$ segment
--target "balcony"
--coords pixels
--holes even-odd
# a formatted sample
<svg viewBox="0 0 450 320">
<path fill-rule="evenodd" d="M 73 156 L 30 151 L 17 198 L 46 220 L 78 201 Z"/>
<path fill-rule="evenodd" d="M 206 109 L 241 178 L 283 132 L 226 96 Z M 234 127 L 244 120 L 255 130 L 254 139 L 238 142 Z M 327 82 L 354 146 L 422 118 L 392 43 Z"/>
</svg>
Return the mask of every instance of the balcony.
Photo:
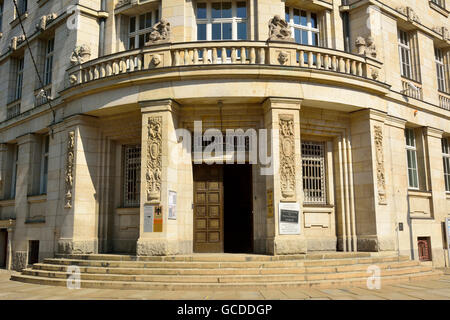
<svg viewBox="0 0 450 320">
<path fill-rule="evenodd" d="M 44 104 L 48 102 L 47 98 L 47 96 L 50 101 L 52 97 L 52 84 L 50 84 L 40 89 L 35 90 L 35 107 L 37 107 Z"/>
<path fill-rule="evenodd" d="M 402 78 L 402 94 L 403 94 L 409 97 L 419 100 L 423 100 L 423 91 L 422 86 L 420 83 L 410 80 L 403 80 Z"/>
<path fill-rule="evenodd" d="M 172 69 L 191 66 L 198 70 L 202 66 L 214 66 L 227 65 L 234 68 L 246 68 L 267 66 L 298 70 L 309 70 L 356 77 L 361 79 L 382 81 L 382 65 L 378 60 L 337 50 L 282 42 L 232 41 L 226 42 L 205 42 L 169 43 L 150 46 L 139 49 L 122 52 L 102 57 L 68 69 L 69 82 L 66 87 L 71 87 L 96 80 L 158 68 Z"/>
<path fill-rule="evenodd" d="M 19 115 L 20 114 L 21 104 L 21 100 L 17 100 L 12 102 L 7 105 L 7 112 L 6 119 L 8 120 L 13 118 Z"/>
<path fill-rule="evenodd" d="M 442 92 L 439 92 L 439 107 L 446 110 L 450 111 L 450 95 L 446 94 Z"/>
</svg>

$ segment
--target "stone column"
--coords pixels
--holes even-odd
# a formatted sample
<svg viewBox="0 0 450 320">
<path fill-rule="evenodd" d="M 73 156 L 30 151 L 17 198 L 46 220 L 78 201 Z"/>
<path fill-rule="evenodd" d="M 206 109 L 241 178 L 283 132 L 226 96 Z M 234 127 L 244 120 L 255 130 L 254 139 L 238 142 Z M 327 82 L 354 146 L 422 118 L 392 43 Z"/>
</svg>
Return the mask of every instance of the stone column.
<svg viewBox="0 0 450 320">
<path fill-rule="evenodd" d="M 445 253 L 443 240 L 445 237 L 445 229 L 443 226 L 445 219 L 448 215 L 448 209 L 446 197 L 444 175 L 442 151 L 442 144 L 443 131 L 441 130 L 430 127 L 425 127 L 425 144 L 426 142 L 425 162 L 428 166 L 428 171 L 430 187 L 432 195 L 432 210 L 433 214 L 432 239 L 431 243 L 432 247 L 432 254 L 433 264 L 440 267 L 445 266 Z"/>
<path fill-rule="evenodd" d="M 168 255 L 192 253 L 193 247 L 193 233 L 192 210 L 193 196 L 191 163 L 183 163 L 179 161 L 178 153 L 181 145 L 177 139 L 175 130 L 178 126 L 178 104 L 171 100 L 161 100 L 141 102 L 142 118 L 141 171 L 140 231 L 140 236 L 137 243 L 137 255 Z M 177 192 L 177 216 L 175 220 L 168 220 L 169 191 Z M 150 207 L 160 207 L 162 217 L 158 217 L 158 222 L 148 218 Z"/>
<path fill-rule="evenodd" d="M 395 227 L 395 213 L 388 204 L 394 201 L 387 196 L 386 186 L 391 182 L 386 180 L 386 145 L 388 138 L 386 138 L 385 128 L 386 114 L 373 110 L 363 110 L 352 114 L 351 123 L 351 132 L 353 143 L 353 148 L 352 152 L 353 162 L 354 185 L 357 237 L 358 241 L 357 243 L 358 251 L 384 251 L 395 250 L 396 246 Z"/>
<path fill-rule="evenodd" d="M 11 270 L 12 268 L 13 247 L 13 243 L 14 229 L 11 227 L 7 229 L 8 234 L 7 245 L 6 267 L 7 270 Z"/>
<path fill-rule="evenodd" d="M 61 205 L 57 223 L 59 229 L 58 251 L 62 253 L 98 253 L 98 186 L 100 155 L 100 137 L 97 119 L 89 116 L 75 116 L 67 119 L 65 130 L 61 132 L 62 153 L 61 155 L 63 164 L 60 169 L 63 173 L 60 183 L 64 186 L 60 192 L 63 203 Z"/>
<path fill-rule="evenodd" d="M 300 235 L 280 235 L 279 226 L 279 203 L 297 203 L 301 206 L 303 199 L 301 173 L 301 152 L 300 129 L 300 115 L 301 99 L 268 98 L 263 105 L 265 114 L 264 116 L 265 128 L 269 130 L 268 149 L 271 153 L 273 168 L 273 174 L 266 176 L 266 191 L 273 191 L 273 200 L 274 213 L 273 217 L 267 217 L 267 251 L 271 254 L 288 254 L 305 253 L 307 249 L 307 245 L 302 223 L 303 219 L 301 209 L 299 213 Z"/>
</svg>

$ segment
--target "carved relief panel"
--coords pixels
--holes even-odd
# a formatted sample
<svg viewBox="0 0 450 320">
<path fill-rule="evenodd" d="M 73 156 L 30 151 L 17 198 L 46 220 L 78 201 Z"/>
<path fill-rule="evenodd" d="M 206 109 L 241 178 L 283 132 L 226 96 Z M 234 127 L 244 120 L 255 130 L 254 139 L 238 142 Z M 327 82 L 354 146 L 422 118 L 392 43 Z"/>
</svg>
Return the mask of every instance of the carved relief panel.
<svg viewBox="0 0 450 320">
<path fill-rule="evenodd" d="M 147 189 L 146 187 L 147 201 L 149 202 L 156 203 L 160 202 L 161 196 L 161 182 L 162 160 L 162 117 L 149 117 L 147 130 L 148 130 L 147 156 L 146 175 Z"/>
<path fill-rule="evenodd" d="M 72 208 L 73 181 L 74 159 L 74 148 L 75 132 L 71 130 L 68 134 L 67 151 L 66 161 L 65 180 L 65 208 Z"/>
<path fill-rule="evenodd" d="M 374 127 L 374 139 L 376 155 L 376 162 L 377 180 L 378 198 L 379 204 L 386 204 L 385 176 L 384 163 L 383 139 L 382 126 L 375 126 Z"/>
<path fill-rule="evenodd" d="M 295 158 L 295 150 L 294 119 L 293 115 L 280 114 L 279 119 L 280 141 L 280 183 L 282 200 L 289 201 L 295 201 L 296 189 L 296 181 Z"/>
</svg>

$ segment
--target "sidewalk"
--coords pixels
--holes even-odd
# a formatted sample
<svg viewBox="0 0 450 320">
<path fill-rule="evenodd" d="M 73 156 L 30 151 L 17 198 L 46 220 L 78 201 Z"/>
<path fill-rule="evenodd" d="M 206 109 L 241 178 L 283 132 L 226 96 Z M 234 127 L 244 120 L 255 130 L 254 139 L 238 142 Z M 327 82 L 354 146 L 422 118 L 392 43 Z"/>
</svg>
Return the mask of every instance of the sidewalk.
<svg viewBox="0 0 450 320">
<path fill-rule="evenodd" d="M 363 286 L 335 289 L 280 289 L 245 291 L 185 291 L 135 290 L 89 289 L 70 290 L 64 287 L 55 287 L 22 283 L 9 280 L 11 273 L 0 269 L 0 300 L 85 300 L 108 299 L 159 300 L 263 300 L 285 300 L 289 299 L 300 300 L 450 300 L 450 269 L 446 268 L 444 276 L 437 280 L 428 280 L 382 286 L 380 290 L 370 290 Z"/>
</svg>

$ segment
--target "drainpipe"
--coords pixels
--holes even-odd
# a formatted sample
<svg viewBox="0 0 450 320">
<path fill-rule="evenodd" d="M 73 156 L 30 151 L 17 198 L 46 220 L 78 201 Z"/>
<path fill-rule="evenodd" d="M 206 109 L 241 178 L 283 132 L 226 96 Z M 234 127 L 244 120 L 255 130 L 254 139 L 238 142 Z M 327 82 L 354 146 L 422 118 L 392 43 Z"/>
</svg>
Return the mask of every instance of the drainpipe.
<svg viewBox="0 0 450 320">
<path fill-rule="evenodd" d="M 105 28 L 106 18 L 101 18 L 100 21 L 99 41 L 99 47 L 98 56 L 100 57 L 104 55 L 105 39 Z M 101 0 L 101 7 L 100 11 L 106 11 L 106 0 Z"/>
<path fill-rule="evenodd" d="M 351 48 L 350 47 L 350 29 L 349 12 L 347 11 L 343 12 L 342 13 L 343 27 L 344 45 L 344 49 L 346 52 L 350 52 Z M 341 5 L 343 6 L 347 6 L 348 4 L 348 0 L 342 0 Z"/>
</svg>

